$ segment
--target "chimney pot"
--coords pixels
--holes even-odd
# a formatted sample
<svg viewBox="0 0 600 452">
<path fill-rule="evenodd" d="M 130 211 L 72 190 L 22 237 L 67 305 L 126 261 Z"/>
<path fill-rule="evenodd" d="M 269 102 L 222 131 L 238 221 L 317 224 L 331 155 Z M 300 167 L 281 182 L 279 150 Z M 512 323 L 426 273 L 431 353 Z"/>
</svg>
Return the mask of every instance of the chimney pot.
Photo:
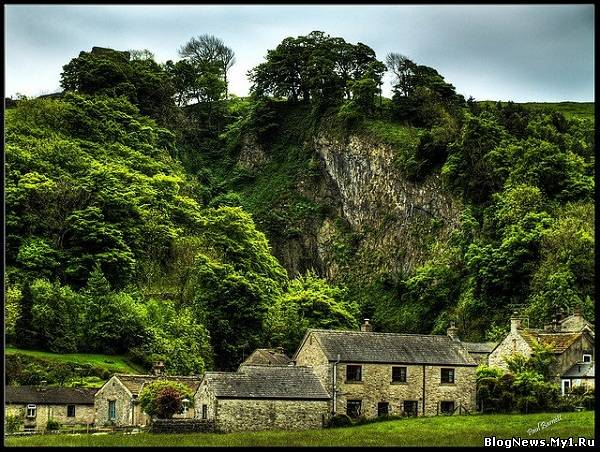
<svg viewBox="0 0 600 452">
<path fill-rule="evenodd" d="M 365 317 L 364 322 L 361 326 L 361 331 L 364 332 L 371 332 L 372 330 L 372 325 L 369 323 L 369 319 Z"/>
<path fill-rule="evenodd" d="M 511 333 L 516 333 L 519 328 L 520 330 L 522 320 L 519 316 L 518 312 L 515 310 L 512 315 L 510 320 L 511 322 Z"/>
<path fill-rule="evenodd" d="M 459 340 L 458 335 L 458 329 L 455 325 L 455 322 L 451 320 L 449 328 L 447 330 L 447 336 L 448 336 L 452 339 L 457 341 Z"/>
</svg>

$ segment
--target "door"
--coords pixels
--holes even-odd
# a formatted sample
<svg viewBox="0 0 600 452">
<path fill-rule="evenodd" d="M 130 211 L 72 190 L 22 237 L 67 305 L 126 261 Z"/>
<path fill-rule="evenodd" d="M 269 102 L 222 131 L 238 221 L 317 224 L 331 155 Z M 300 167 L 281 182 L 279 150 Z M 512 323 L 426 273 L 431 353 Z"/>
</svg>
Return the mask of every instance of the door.
<svg viewBox="0 0 600 452">
<path fill-rule="evenodd" d="M 562 395 L 564 395 L 568 393 L 571 387 L 570 380 L 562 380 Z"/>
</svg>

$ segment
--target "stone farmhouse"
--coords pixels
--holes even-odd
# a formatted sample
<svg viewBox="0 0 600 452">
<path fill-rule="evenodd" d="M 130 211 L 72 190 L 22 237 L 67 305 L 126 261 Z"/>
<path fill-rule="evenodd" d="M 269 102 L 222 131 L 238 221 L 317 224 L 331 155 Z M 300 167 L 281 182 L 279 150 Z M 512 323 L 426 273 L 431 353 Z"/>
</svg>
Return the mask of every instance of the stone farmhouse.
<svg viewBox="0 0 600 452">
<path fill-rule="evenodd" d="M 585 385 L 589 387 L 594 387 L 594 326 L 583 318 L 580 310 L 576 308 L 575 313 L 561 320 L 556 315 L 551 324 L 545 325 L 543 329 L 526 328 L 523 324 L 523 320 L 516 311 L 511 318 L 511 328 L 507 336 L 494 348 L 489 357 L 489 364 L 493 366 L 508 369 L 505 359 L 512 354 L 520 353 L 527 357 L 531 356 L 536 344 L 540 344 L 550 347 L 554 352 L 556 363 L 551 371 L 556 383 L 560 382 L 562 393 L 566 394 L 572 386 Z"/>
<path fill-rule="evenodd" d="M 201 377 L 191 376 L 170 376 L 162 375 L 162 363 L 154 366 L 154 375 L 137 375 L 115 374 L 96 392 L 94 400 L 95 422 L 96 427 L 113 426 L 145 426 L 149 424 L 150 420 L 149 416 L 143 412 L 137 398 L 145 385 L 157 380 L 162 379 L 182 383 L 189 387 L 192 393 L 195 393 L 201 381 Z M 173 417 L 186 418 L 195 418 L 194 405 L 190 403 L 190 407 L 184 406 L 184 412 Z"/>
<path fill-rule="evenodd" d="M 46 430 L 48 420 L 55 420 L 62 426 L 89 425 L 94 424 L 94 399 L 95 389 L 87 389 L 38 386 L 5 386 L 5 414 L 10 415 L 17 415 L 24 420 L 23 427 L 24 431 L 42 431 Z"/>
<path fill-rule="evenodd" d="M 215 430 L 221 432 L 268 430 L 269 429 L 290 430 L 316 428 L 322 427 L 329 414 L 329 402 L 330 396 L 311 368 L 291 365 L 243 365 L 235 372 L 206 372 L 195 396 L 197 418 L 213 422 Z"/>
<path fill-rule="evenodd" d="M 475 369 L 477 364 L 451 330 L 450 335 L 422 335 L 372 332 L 370 323 L 366 319 L 360 331 L 308 330 L 293 358 L 297 366 L 311 366 L 331 397 L 329 410 L 333 414 L 345 414 L 355 418 L 361 416 L 372 417 L 384 415 L 435 415 L 447 413 L 474 411 L 476 398 Z"/>
</svg>

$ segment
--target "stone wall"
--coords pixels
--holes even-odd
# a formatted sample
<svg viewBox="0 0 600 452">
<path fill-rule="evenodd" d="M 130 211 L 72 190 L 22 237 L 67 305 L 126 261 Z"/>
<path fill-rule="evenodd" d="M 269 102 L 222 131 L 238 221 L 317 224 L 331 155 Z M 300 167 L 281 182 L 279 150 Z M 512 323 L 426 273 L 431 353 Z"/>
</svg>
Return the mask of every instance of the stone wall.
<svg viewBox="0 0 600 452">
<path fill-rule="evenodd" d="M 75 412 L 75 417 L 67 417 L 67 404 L 53 405 L 40 405 L 36 404 L 36 418 L 25 418 L 27 404 L 8 404 L 5 410 L 6 414 L 15 415 L 21 417 L 24 422 L 23 426 L 34 428 L 39 431 L 45 430 L 49 419 L 57 420 L 60 425 L 70 426 L 75 425 L 94 424 L 94 405 L 76 405 Z"/>
<path fill-rule="evenodd" d="M 337 380 L 338 393 L 336 407 L 336 413 L 346 413 L 347 400 L 362 400 L 362 414 L 367 417 L 377 417 L 378 402 L 388 402 L 389 415 L 399 415 L 403 414 L 404 401 L 418 401 L 418 415 L 423 415 L 423 365 L 407 365 L 407 383 L 392 382 L 392 364 L 367 364 L 355 363 L 362 366 L 362 382 L 346 382 L 346 366 L 351 363 L 339 365 Z M 425 415 L 437 415 L 440 401 L 454 401 L 457 408 L 460 404 L 471 412 L 475 410 L 476 387 L 475 382 L 475 367 L 431 366 L 425 365 Z M 441 367 L 447 367 L 455 370 L 455 384 L 441 384 Z"/>
<path fill-rule="evenodd" d="M 141 415 L 139 408 L 134 420 L 132 414 L 131 393 L 121 384 L 117 377 L 113 376 L 95 395 L 95 425 L 101 427 L 111 425 L 121 426 L 134 425 L 146 425 L 147 421 L 147 417 Z M 113 422 L 109 418 L 109 403 L 112 399 L 116 402 L 116 418 Z"/>
<path fill-rule="evenodd" d="M 308 400 L 279 400 L 251 399 L 217 399 L 217 403 L 215 424 L 217 431 L 222 432 L 276 430 L 297 430 L 322 428 L 329 416 L 329 404 L 327 400 L 312 401 Z"/>
<path fill-rule="evenodd" d="M 176 418 L 174 419 L 157 419 L 152 422 L 149 429 L 149 433 L 195 433 L 212 432 L 215 430 L 214 421 L 195 419 L 186 419 Z"/>
<path fill-rule="evenodd" d="M 552 371 L 552 375 L 555 376 L 557 382 L 558 382 L 559 376 L 563 374 L 577 362 L 582 362 L 584 351 L 594 350 L 594 344 L 588 340 L 587 336 L 582 336 L 565 351 L 557 357 L 557 362 Z"/>
<path fill-rule="evenodd" d="M 491 353 L 488 360 L 490 366 L 497 367 L 508 371 L 508 366 L 505 360 L 505 358 L 510 356 L 516 353 L 520 353 L 527 357 L 531 355 L 532 350 L 528 343 L 521 336 L 517 331 L 511 331 Z"/>
<path fill-rule="evenodd" d="M 328 359 L 322 350 L 318 342 L 314 336 L 310 334 L 299 350 L 296 356 L 296 365 L 301 366 L 307 366 L 312 367 L 315 374 L 319 379 L 329 394 L 332 395 L 333 369 L 333 363 L 330 363 Z M 332 408 L 333 399 L 330 403 L 330 408 Z"/>
</svg>

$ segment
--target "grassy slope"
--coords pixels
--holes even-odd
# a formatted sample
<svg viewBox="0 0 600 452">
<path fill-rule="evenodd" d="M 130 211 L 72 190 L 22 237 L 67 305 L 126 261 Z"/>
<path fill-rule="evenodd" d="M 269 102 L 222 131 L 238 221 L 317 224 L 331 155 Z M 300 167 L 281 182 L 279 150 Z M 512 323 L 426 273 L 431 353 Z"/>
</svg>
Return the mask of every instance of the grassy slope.
<svg viewBox="0 0 600 452">
<path fill-rule="evenodd" d="M 143 369 L 132 363 L 124 356 L 116 355 L 90 354 L 77 353 L 75 354 L 61 354 L 41 351 L 20 349 L 11 347 L 5 347 L 5 355 L 15 354 L 19 354 L 31 356 L 36 358 L 64 363 L 67 362 L 82 364 L 90 364 L 97 367 L 105 368 L 112 373 L 144 373 Z"/>
<path fill-rule="evenodd" d="M 503 439 L 518 437 L 525 439 L 558 437 L 562 438 L 575 437 L 594 438 L 594 411 L 577 413 L 560 413 L 561 420 L 530 436 L 527 430 L 536 428 L 539 422 L 548 422 L 557 417 L 558 413 L 545 413 L 529 415 L 482 415 L 404 419 L 370 424 L 348 428 L 314 430 L 298 432 L 261 432 L 251 433 L 162 435 L 144 434 L 129 435 L 120 433 L 101 435 L 51 435 L 7 438 L 5 442 L 7 446 L 156 446 L 308 446 L 356 446 L 360 445 L 377 446 L 482 446 L 484 442 L 483 438 L 492 436 Z"/>
<path fill-rule="evenodd" d="M 567 117 L 575 117 L 583 119 L 594 119 L 594 102 L 559 102 L 555 103 L 535 102 L 520 103 L 520 104 L 535 110 L 546 109 L 553 109 L 562 113 Z M 479 103 L 490 104 L 495 104 L 495 101 L 482 101 Z"/>
</svg>

